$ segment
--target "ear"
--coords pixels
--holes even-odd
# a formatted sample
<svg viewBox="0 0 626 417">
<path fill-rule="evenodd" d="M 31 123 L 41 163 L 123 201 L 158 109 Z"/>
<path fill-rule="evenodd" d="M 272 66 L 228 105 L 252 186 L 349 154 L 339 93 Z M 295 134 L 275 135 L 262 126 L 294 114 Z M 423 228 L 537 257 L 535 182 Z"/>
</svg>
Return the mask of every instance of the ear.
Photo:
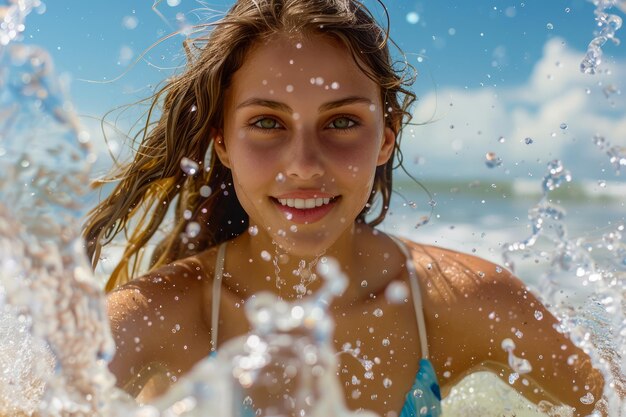
<svg viewBox="0 0 626 417">
<path fill-rule="evenodd" d="M 213 146 L 221 163 L 225 166 L 230 169 L 231 168 L 228 153 L 225 144 L 223 132 L 221 129 L 214 134 L 213 139 Z"/>
<path fill-rule="evenodd" d="M 388 162 L 392 155 L 395 146 L 396 136 L 395 132 L 389 127 L 385 127 L 383 139 L 377 160 L 377 166 L 381 166 Z"/>
</svg>

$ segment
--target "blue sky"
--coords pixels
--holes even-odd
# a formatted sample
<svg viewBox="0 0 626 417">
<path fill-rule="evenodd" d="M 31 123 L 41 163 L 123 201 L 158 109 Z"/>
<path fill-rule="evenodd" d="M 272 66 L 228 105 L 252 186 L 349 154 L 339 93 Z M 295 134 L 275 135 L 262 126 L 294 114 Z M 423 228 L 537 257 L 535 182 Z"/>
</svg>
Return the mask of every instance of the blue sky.
<svg viewBox="0 0 626 417">
<path fill-rule="evenodd" d="M 605 63 L 602 68 L 611 72 L 594 76 L 580 74 L 578 66 L 595 28 L 593 5 L 585 0 L 472 1 L 460 0 L 388 0 L 392 36 L 420 73 L 414 88 L 420 98 L 415 110 L 415 122 L 426 123 L 406 133 L 404 143 L 407 160 L 415 162 L 412 171 L 422 177 L 524 177 L 541 175 L 547 160 L 558 158 L 577 171 L 574 178 L 623 180 L 626 175 L 617 176 L 604 155 L 591 141 L 593 134 L 601 134 L 615 145 L 626 146 L 626 109 L 621 80 L 626 79 L 626 46 L 608 43 L 605 48 Z M 134 102 L 148 95 L 152 87 L 171 73 L 172 69 L 183 62 L 181 44 L 184 38 L 178 35 L 151 51 L 134 66 L 129 65 L 154 42 L 177 28 L 176 14 L 185 15 L 188 21 L 195 22 L 200 8 L 225 11 L 231 2 L 223 0 L 200 3 L 193 0 L 162 0 L 154 13 L 152 0 L 119 0 L 103 1 L 65 0 L 46 2 L 46 12 L 28 16 L 24 41 L 42 46 L 51 53 L 58 73 L 65 79 L 75 107 L 97 141 L 93 120 L 113 107 Z M 485 166 L 484 154 L 494 151 L 503 159 L 503 165 L 490 169 Z M 121 75 L 117 81 L 100 84 L 83 80 L 112 80 Z M 533 145 L 522 143 L 526 137 L 533 137 Z M 622 28 L 617 37 L 626 38 L 626 29 Z M 614 13 L 624 17 L 623 11 L 612 9 Z M 567 129 L 559 128 L 565 122 Z"/>
</svg>

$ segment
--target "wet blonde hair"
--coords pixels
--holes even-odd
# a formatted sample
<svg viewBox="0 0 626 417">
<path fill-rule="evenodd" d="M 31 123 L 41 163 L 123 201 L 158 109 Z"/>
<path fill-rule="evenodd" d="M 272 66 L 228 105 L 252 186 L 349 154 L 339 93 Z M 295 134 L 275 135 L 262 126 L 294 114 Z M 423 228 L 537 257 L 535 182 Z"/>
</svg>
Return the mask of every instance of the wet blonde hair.
<svg viewBox="0 0 626 417">
<path fill-rule="evenodd" d="M 94 268 L 98 263 L 102 247 L 110 243 L 118 233 L 125 232 L 127 241 L 122 258 L 112 273 L 106 285 L 107 292 L 130 280 L 136 273 L 143 250 L 162 224 L 171 205 L 175 204 L 173 227 L 158 245 L 151 258 L 150 268 L 155 268 L 206 249 L 241 234 L 248 228 L 248 217 L 238 201 L 232 186 L 232 173 L 219 160 L 212 145 L 215 134 L 222 129 L 225 92 L 229 86 L 233 75 L 243 63 L 249 50 L 259 41 L 278 33 L 330 36 L 345 46 L 361 70 L 380 86 L 386 123 L 399 137 L 403 126 L 410 120 L 409 108 L 416 96 L 407 89 L 414 79 L 412 68 L 404 61 L 395 64 L 390 57 L 388 32 L 378 24 L 370 11 L 360 2 L 353 0 L 239 0 L 221 20 L 203 26 L 212 28 L 208 34 L 186 41 L 188 61 L 185 71 L 168 82 L 149 99 L 151 103 L 146 122 L 139 134 L 141 141 L 132 161 L 120 167 L 108 177 L 98 182 L 96 186 L 111 182 L 117 183 L 115 189 L 90 212 L 84 230 L 88 253 Z M 373 188 L 368 202 L 356 220 L 376 226 L 383 220 L 388 209 L 392 188 L 392 172 L 394 165 L 402 162 L 397 139 L 393 157 L 384 165 L 377 168 Z M 201 166 L 197 175 L 187 175 L 181 168 L 181 160 L 185 156 Z M 193 237 L 183 234 L 189 222 L 198 222 L 202 231 Z M 380 212 L 370 220 L 365 220 L 377 196 L 381 196 Z M 211 193 L 205 197 L 199 190 L 204 186 L 210 187 Z M 160 108 L 160 115 L 156 122 L 152 120 Z"/>
</svg>

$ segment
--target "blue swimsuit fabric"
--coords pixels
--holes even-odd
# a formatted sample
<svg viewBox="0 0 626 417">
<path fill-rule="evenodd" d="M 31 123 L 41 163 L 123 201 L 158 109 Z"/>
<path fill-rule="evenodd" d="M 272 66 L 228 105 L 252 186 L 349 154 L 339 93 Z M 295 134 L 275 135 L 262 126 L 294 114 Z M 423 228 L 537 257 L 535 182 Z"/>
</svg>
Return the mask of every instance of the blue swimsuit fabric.
<svg viewBox="0 0 626 417">
<path fill-rule="evenodd" d="M 407 395 L 400 417 L 438 417 L 442 414 L 441 403 L 441 396 L 439 384 L 433 367 L 431 363 L 428 359 L 421 359 L 419 365 L 419 370 L 417 374 L 411 390 Z"/>
</svg>

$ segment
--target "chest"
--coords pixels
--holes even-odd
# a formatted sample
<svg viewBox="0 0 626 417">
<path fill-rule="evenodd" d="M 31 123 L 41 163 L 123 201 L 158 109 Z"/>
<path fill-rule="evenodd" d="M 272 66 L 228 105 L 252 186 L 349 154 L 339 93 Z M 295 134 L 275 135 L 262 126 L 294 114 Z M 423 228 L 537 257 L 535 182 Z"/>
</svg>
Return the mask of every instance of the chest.
<svg viewBox="0 0 626 417">
<path fill-rule="evenodd" d="M 421 355 L 419 336 L 412 303 L 389 304 L 382 296 L 354 306 L 334 306 L 330 309 L 335 325 L 331 344 L 336 352 L 337 366 L 337 374 L 347 406 L 352 410 L 363 409 L 372 410 L 383 416 L 390 411 L 400 412 L 404 403 L 406 393 L 410 390 L 418 370 Z M 249 329 L 240 300 L 228 300 L 227 296 L 223 301 L 219 331 L 219 344 L 245 333 Z"/>
</svg>

